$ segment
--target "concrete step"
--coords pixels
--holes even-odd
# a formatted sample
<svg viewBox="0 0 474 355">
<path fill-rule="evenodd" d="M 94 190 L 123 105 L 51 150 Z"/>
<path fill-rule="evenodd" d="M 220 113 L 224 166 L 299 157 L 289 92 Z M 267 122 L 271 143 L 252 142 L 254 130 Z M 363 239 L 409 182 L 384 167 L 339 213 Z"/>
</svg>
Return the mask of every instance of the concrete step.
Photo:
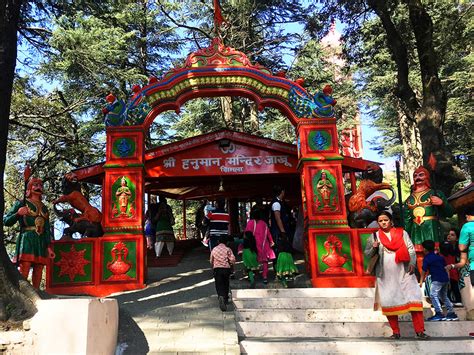
<svg viewBox="0 0 474 355">
<path fill-rule="evenodd" d="M 254 322 L 258 321 L 265 322 L 386 322 L 387 318 L 380 312 L 375 312 L 371 309 L 366 308 L 360 309 L 355 308 L 353 309 L 280 309 L 276 311 L 273 309 L 235 309 L 236 321 L 244 322 Z M 466 310 L 462 308 L 456 308 L 455 311 L 460 320 L 466 320 Z M 425 308 L 424 313 L 425 319 L 434 315 L 433 309 Z M 406 321 L 412 320 L 410 314 L 401 315 L 399 320 Z"/>
<path fill-rule="evenodd" d="M 373 309 L 373 298 L 364 297 L 358 298 L 344 298 L 340 297 L 336 298 L 325 298 L 321 297 L 317 298 L 308 297 L 290 298 L 240 298 L 236 299 L 233 295 L 233 302 L 236 308 L 243 309 L 306 309 L 353 309 L 355 308 L 360 309 L 362 308 Z"/>
<path fill-rule="evenodd" d="M 346 337 L 350 338 L 369 337 L 387 337 L 393 334 L 388 322 L 326 322 L 322 323 L 314 322 L 293 322 L 289 323 L 281 322 L 267 322 L 263 321 L 249 322 L 245 322 L 237 321 L 236 324 L 239 337 L 286 337 L 290 338 L 301 337 L 329 337 L 342 338 Z M 425 322 L 426 333 L 433 337 L 460 337 L 468 335 L 473 329 L 473 323 L 469 321 L 457 321 L 447 322 Z M 415 335 L 411 321 L 409 322 L 400 322 L 401 334 L 405 336 L 413 336 Z"/>
<path fill-rule="evenodd" d="M 309 298 L 307 297 L 316 298 L 361 298 L 365 297 L 372 298 L 374 297 L 374 288 L 295 288 L 287 289 L 282 288 L 278 289 L 242 289 L 232 290 L 232 295 L 233 299 L 250 298 Z"/>
<path fill-rule="evenodd" d="M 428 341 L 418 341 L 414 339 L 407 338 L 403 338 L 399 340 L 394 340 L 378 338 L 352 338 L 348 339 L 340 338 L 336 339 L 320 338 L 250 338 L 241 341 L 240 345 L 241 353 L 246 354 L 300 353 L 337 353 L 360 354 L 364 355 L 371 354 L 419 354 L 423 353 L 427 354 L 444 353 L 474 353 L 474 342 L 472 338 L 460 337 L 447 337 L 442 339 L 432 339 Z"/>
<path fill-rule="evenodd" d="M 285 308 L 292 309 L 316 309 L 320 308 L 324 309 L 351 308 L 364 308 L 373 309 L 374 289 L 368 288 L 359 289 L 353 288 L 344 288 L 338 289 L 334 288 L 316 289 L 301 288 L 303 289 L 246 289 L 232 290 L 232 298 L 237 308 L 274 309 L 281 309 Z M 430 308 L 431 306 L 426 297 L 423 297 L 423 304 L 425 308 Z"/>
</svg>

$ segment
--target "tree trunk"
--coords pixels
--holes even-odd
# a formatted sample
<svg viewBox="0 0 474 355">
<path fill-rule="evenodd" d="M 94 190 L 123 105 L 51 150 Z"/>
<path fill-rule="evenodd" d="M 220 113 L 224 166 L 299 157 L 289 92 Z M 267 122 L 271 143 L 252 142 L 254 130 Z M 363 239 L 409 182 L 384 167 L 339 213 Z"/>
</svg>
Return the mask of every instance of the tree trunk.
<svg viewBox="0 0 474 355">
<path fill-rule="evenodd" d="M 258 117 L 258 113 L 257 106 L 255 102 L 251 102 L 250 105 L 250 118 L 249 116 L 250 122 L 250 129 L 252 134 L 259 134 L 260 130 L 260 127 Z"/>
<path fill-rule="evenodd" d="M 440 120 L 440 112 L 428 106 L 423 106 L 418 112 L 416 116 L 417 125 L 419 129 L 421 138 L 423 159 L 426 167 L 432 153 L 436 161 L 435 173 L 431 180 L 432 184 L 437 188 L 441 190 L 448 196 L 452 193 L 452 189 L 457 182 L 465 180 L 464 175 L 460 168 L 454 165 L 452 154 L 446 150 L 441 128 L 436 126 L 436 122 Z"/>
<path fill-rule="evenodd" d="M 255 102 L 248 100 L 246 101 L 242 100 L 242 108 L 240 114 L 240 118 L 241 124 L 240 131 L 245 132 L 252 134 L 259 134 L 259 126 L 257 106 Z"/>
<path fill-rule="evenodd" d="M 401 110 L 399 113 L 399 124 L 402 144 L 403 146 L 403 171 L 406 180 L 413 184 L 413 171 L 423 163 L 422 156 L 422 150 L 419 130 L 416 124 L 407 117 Z"/>
<path fill-rule="evenodd" d="M 224 122 L 227 128 L 231 129 L 235 129 L 234 124 L 232 108 L 232 97 L 220 97 L 220 99 L 223 115 Z"/>
<path fill-rule="evenodd" d="M 467 157 L 467 168 L 469 175 L 471 181 L 474 181 L 474 156 L 473 154 L 469 154 Z M 472 153 L 472 150 L 471 151 Z"/>
<path fill-rule="evenodd" d="M 4 212 L 4 170 L 6 159 L 6 153 L 8 134 L 8 123 L 17 53 L 17 30 L 22 2 L 19 0 L 8 0 L 1 3 L 0 8 L 0 183 L 1 187 L 0 196 L 0 215 L 3 216 Z M 0 306 L 0 321 L 4 321 L 8 319 L 11 321 L 19 321 L 32 316 L 36 311 L 34 304 L 39 298 L 35 291 L 29 283 L 22 279 L 18 271 L 12 263 L 9 258 L 5 247 L 3 229 L 3 217 L 0 221 L 0 293 L 1 297 Z"/>
<path fill-rule="evenodd" d="M 368 0 L 368 4 L 375 12 L 380 19 L 387 36 L 387 44 L 397 68 L 397 81 L 396 94 L 400 100 L 402 109 L 409 119 L 415 120 L 419 130 L 422 148 L 423 164 L 427 166 L 432 152 L 437 161 L 435 172 L 432 183 L 446 194 L 449 195 L 456 182 L 464 180 L 464 176 L 459 168 L 454 165 L 452 154 L 446 150 L 442 129 L 445 117 L 447 98 L 438 75 L 437 56 L 434 49 L 433 36 L 433 24 L 429 15 L 420 0 L 402 0 L 408 8 L 410 21 L 415 37 L 423 89 L 422 101 L 419 103 L 409 81 L 409 63 L 406 44 L 391 18 L 392 12 L 386 0 Z"/>
<path fill-rule="evenodd" d="M 465 179 L 460 169 L 454 165 L 452 154 L 446 150 L 442 129 L 445 119 L 447 100 L 447 95 L 442 85 L 438 75 L 438 70 L 437 55 L 434 49 L 433 38 L 433 24 L 431 18 L 420 0 L 405 0 L 409 11 L 410 22 L 414 32 L 423 88 L 423 100 L 421 108 L 418 110 L 415 116 L 420 133 L 422 145 L 423 161 L 427 164 L 432 153 L 436 159 L 437 163 L 435 170 L 434 179 L 437 187 L 449 195 L 455 183 Z"/>
</svg>

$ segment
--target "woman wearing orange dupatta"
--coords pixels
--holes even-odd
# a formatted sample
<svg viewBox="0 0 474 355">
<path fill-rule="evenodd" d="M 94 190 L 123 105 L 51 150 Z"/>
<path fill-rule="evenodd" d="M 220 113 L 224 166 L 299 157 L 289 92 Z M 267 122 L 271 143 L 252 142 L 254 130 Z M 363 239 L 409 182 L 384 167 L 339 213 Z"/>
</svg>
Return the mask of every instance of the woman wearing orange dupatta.
<svg viewBox="0 0 474 355">
<path fill-rule="evenodd" d="M 377 218 L 379 229 L 376 233 L 376 241 L 373 235 L 369 238 L 366 245 L 365 253 L 369 258 L 378 253 L 379 259 L 375 267 L 376 281 L 376 295 L 375 303 L 382 308 L 382 313 L 386 315 L 393 332 L 392 339 L 400 339 L 400 330 L 398 320 L 398 315 L 411 313 L 417 340 L 425 340 L 430 337 L 424 333 L 424 327 L 422 294 L 414 273 L 416 262 L 415 250 L 408 234 L 401 228 L 394 228 L 391 214 L 386 211 L 382 211 Z"/>
</svg>

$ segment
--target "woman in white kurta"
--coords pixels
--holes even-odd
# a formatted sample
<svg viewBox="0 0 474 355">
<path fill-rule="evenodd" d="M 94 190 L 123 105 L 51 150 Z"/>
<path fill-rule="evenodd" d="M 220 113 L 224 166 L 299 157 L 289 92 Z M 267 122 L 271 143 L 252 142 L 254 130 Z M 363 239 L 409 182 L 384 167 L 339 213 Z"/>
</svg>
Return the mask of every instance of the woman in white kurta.
<svg viewBox="0 0 474 355">
<path fill-rule="evenodd" d="M 365 254 L 370 257 L 379 252 L 379 259 L 375 268 L 376 280 L 376 305 L 382 309 L 382 313 L 386 315 L 393 332 L 392 339 L 400 339 L 400 331 L 398 321 L 398 315 L 407 313 L 411 313 L 417 339 L 426 339 L 430 338 L 424 333 L 423 307 L 421 290 L 414 274 L 416 262 L 416 256 L 414 247 L 407 233 L 401 228 L 394 228 L 391 213 L 384 211 L 379 214 L 377 219 L 379 230 L 369 238 L 366 245 Z"/>
</svg>

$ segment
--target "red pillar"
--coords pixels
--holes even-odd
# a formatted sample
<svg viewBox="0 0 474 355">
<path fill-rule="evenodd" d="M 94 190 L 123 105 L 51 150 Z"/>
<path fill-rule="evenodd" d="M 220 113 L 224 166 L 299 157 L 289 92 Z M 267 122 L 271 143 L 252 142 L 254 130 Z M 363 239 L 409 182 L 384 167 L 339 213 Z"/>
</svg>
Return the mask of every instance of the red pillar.
<svg viewBox="0 0 474 355">
<path fill-rule="evenodd" d="M 112 289 L 116 288 L 120 290 L 144 288 L 145 284 L 145 245 L 143 232 L 144 220 L 144 182 L 145 177 L 144 162 L 144 129 L 138 126 L 107 128 L 107 143 L 105 171 L 105 181 L 103 187 L 104 204 L 103 209 L 105 235 L 101 239 L 101 244 L 99 249 L 101 265 L 99 271 L 99 284 Z"/>
<path fill-rule="evenodd" d="M 187 238 L 187 232 L 186 221 L 187 223 L 186 214 L 186 201 L 187 200 L 183 199 L 182 214 L 183 212 L 183 236 L 185 241 Z"/>
<path fill-rule="evenodd" d="M 373 284 L 373 278 L 364 273 L 363 243 L 360 236 L 367 232 L 349 228 L 347 221 L 347 215 L 344 194 L 344 186 L 342 170 L 342 162 L 343 158 L 339 153 L 337 131 L 335 118 L 300 119 L 297 126 L 298 142 L 299 170 L 301 175 L 302 195 L 306 225 L 306 256 L 309 263 L 309 270 L 313 287 L 366 287 Z"/>
</svg>

